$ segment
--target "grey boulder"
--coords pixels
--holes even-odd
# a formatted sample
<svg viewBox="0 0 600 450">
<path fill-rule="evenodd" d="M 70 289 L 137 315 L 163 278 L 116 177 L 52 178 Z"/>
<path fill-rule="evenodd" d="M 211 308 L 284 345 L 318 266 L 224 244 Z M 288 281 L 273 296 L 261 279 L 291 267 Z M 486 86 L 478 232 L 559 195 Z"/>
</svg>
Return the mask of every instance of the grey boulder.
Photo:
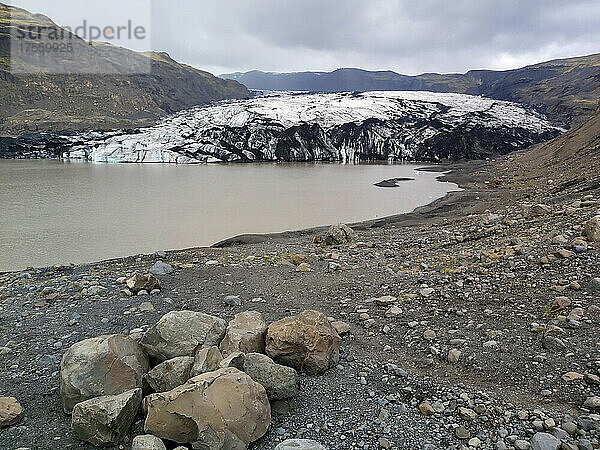
<svg viewBox="0 0 600 450">
<path fill-rule="evenodd" d="M 153 275 L 160 276 L 169 274 L 173 273 L 174 270 L 172 266 L 162 261 L 158 261 L 150 268 L 149 273 Z"/>
<path fill-rule="evenodd" d="M 356 240 L 357 236 L 353 229 L 348 226 L 344 224 L 339 224 L 335 225 L 332 225 L 328 230 L 325 236 L 325 245 L 340 245 L 348 243 Z"/>
<path fill-rule="evenodd" d="M 153 361 L 162 362 L 180 356 L 193 356 L 195 351 L 199 347 L 203 348 L 218 345 L 225 335 L 226 323 L 223 319 L 199 312 L 189 311 L 173 311 L 166 314 L 153 326 L 145 333 L 140 342 Z"/>
<path fill-rule="evenodd" d="M 72 413 L 72 430 L 77 439 L 91 443 L 95 446 L 115 446 L 122 441 L 137 415 L 142 399 L 142 389 L 134 389 L 118 395 L 98 397 L 76 404 Z"/>
<path fill-rule="evenodd" d="M 538 432 L 534 434 L 531 440 L 530 450 L 559 450 L 562 444 L 560 440 L 554 436 L 548 433 Z"/>
<path fill-rule="evenodd" d="M 293 368 L 277 364 L 272 359 L 265 355 L 257 353 L 250 353 L 245 355 L 243 367 L 244 372 L 250 376 L 255 381 L 261 384 L 265 389 L 270 401 L 286 399 L 297 395 L 299 390 L 299 375 Z"/>
<path fill-rule="evenodd" d="M 141 346 L 128 336 L 118 335 L 108 335 L 81 341 L 71 346 L 63 356 L 60 367 L 60 389 L 64 411 L 70 414 L 76 404 L 95 397 L 120 394 L 135 388 L 141 388 L 143 379 L 149 368 L 148 359 Z"/>
<path fill-rule="evenodd" d="M 145 380 L 155 392 L 163 392 L 171 390 L 180 385 L 184 384 L 191 377 L 190 373 L 194 362 L 194 357 L 178 357 L 162 362 L 147 373 L 144 378 Z"/>
</svg>

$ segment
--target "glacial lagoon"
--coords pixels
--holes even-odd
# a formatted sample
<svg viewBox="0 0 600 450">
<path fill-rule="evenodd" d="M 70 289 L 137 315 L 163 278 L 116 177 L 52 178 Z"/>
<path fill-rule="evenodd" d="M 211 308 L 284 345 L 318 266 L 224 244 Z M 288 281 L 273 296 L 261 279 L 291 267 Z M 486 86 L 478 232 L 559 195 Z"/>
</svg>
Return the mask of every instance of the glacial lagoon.
<svg viewBox="0 0 600 450">
<path fill-rule="evenodd" d="M 363 164 L 277 163 L 186 165 L 148 164 L 106 164 L 49 160 L 0 160 L 0 271 L 20 270 L 29 266 L 42 267 L 56 264 L 83 263 L 143 253 L 211 245 L 223 239 L 245 233 L 266 233 L 294 230 L 341 222 L 358 222 L 410 211 L 458 189 L 457 185 L 436 181 L 439 174 L 415 170 L 421 166 L 406 164 Z M 411 178 L 393 187 L 376 187 L 375 183 L 396 178 Z"/>
</svg>

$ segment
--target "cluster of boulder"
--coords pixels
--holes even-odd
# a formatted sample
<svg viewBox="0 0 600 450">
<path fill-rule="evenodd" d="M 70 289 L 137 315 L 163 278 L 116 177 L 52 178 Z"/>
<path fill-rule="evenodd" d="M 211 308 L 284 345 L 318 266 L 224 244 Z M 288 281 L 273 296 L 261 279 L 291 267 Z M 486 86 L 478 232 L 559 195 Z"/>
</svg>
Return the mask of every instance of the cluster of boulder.
<svg viewBox="0 0 600 450">
<path fill-rule="evenodd" d="M 271 424 L 271 402 L 296 396 L 299 388 L 299 372 L 310 374 L 322 373 L 338 363 L 341 338 L 324 314 L 309 310 L 296 316 L 288 317 L 268 325 L 258 311 L 248 311 L 237 314 L 228 324 L 221 318 L 194 311 L 173 311 L 166 314 L 137 341 L 130 336 L 118 335 L 101 336 L 76 343 L 63 355 L 60 370 L 60 386 L 64 412 L 71 415 L 73 433 L 79 439 L 97 446 L 109 446 L 121 443 L 138 414 L 145 416 L 144 429 L 147 435 L 135 437 L 133 449 L 165 449 L 162 439 L 181 444 L 191 444 L 193 448 L 220 449 L 244 449 L 264 435 Z"/>
</svg>

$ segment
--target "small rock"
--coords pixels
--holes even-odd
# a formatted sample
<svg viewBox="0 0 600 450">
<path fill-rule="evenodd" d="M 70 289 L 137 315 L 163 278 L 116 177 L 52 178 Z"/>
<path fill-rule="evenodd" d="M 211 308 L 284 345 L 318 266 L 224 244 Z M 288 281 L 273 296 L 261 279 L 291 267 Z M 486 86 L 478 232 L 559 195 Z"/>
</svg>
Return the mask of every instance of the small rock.
<svg viewBox="0 0 600 450">
<path fill-rule="evenodd" d="M 160 289 L 161 285 L 159 280 L 151 274 L 145 275 L 136 272 L 132 277 L 128 279 L 126 283 L 129 290 L 136 296 L 139 292 L 143 290 L 149 292 L 155 289 Z"/>
<path fill-rule="evenodd" d="M 435 410 L 433 408 L 430 404 L 426 402 L 421 402 L 418 407 L 421 413 L 425 416 L 430 416 L 434 414 L 435 414 Z"/>
<path fill-rule="evenodd" d="M 462 353 L 460 350 L 453 348 L 448 353 L 448 362 L 452 364 L 453 364 L 457 363 Z"/>
<path fill-rule="evenodd" d="M 225 297 L 224 301 L 225 305 L 233 307 L 238 307 L 242 305 L 242 301 L 240 297 L 232 295 L 229 295 Z"/>
<path fill-rule="evenodd" d="M 468 445 L 475 448 L 479 448 L 481 444 L 481 440 L 479 438 L 475 437 L 468 441 Z"/>
<path fill-rule="evenodd" d="M 275 450 L 328 450 L 324 446 L 317 442 L 313 440 L 303 439 L 289 439 L 282 442 L 275 447 Z"/>
<path fill-rule="evenodd" d="M 381 296 L 383 297 L 375 298 L 375 303 L 379 306 L 389 306 L 397 302 L 397 298 L 393 296 Z"/>
<path fill-rule="evenodd" d="M 514 448 L 517 450 L 529 450 L 530 446 L 529 442 L 524 440 L 516 440 L 514 443 Z"/>
<path fill-rule="evenodd" d="M 436 334 L 434 330 L 430 329 L 428 329 L 423 333 L 423 337 L 427 340 L 433 340 L 436 338 Z"/>
<path fill-rule="evenodd" d="M 470 439 L 470 432 L 463 426 L 458 426 L 455 430 L 455 434 L 457 438 L 465 440 L 466 439 Z"/>
<path fill-rule="evenodd" d="M 596 396 L 592 396 L 587 398 L 584 403 L 584 407 L 596 410 L 600 408 L 600 397 Z"/>
<path fill-rule="evenodd" d="M 161 439 L 155 436 L 151 435 L 141 435 L 135 437 L 132 444 L 131 450 L 167 450 L 165 445 Z"/>
<path fill-rule="evenodd" d="M 392 318 L 399 317 L 402 313 L 402 309 L 397 306 L 393 305 L 395 306 L 391 306 L 385 313 L 385 317 L 388 318 Z"/>
<path fill-rule="evenodd" d="M 341 321 L 335 321 L 331 323 L 334 328 L 340 336 L 343 336 L 347 334 L 351 331 L 351 327 L 348 323 Z"/>
<path fill-rule="evenodd" d="M 298 265 L 296 269 L 297 272 L 309 272 L 312 270 L 310 265 L 307 263 L 303 263 L 299 265 Z"/>
<path fill-rule="evenodd" d="M 591 219 L 586 222 L 584 227 L 588 240 L 595 242 L 600 242 L 600 214 Z"/>
<path fill-rule="evenodd" d="M 174 270 L 172 266 L 162 261 L 158 261 L 150 268 L 149 273 L 153 275 L 158 276 L 167 275 L 173 273 Z"/>
<path fill-rule="evenodd" d="M 357 236 L 353 229 L 348 226 L 344 224 L 338 224 L 336 225 L 332 225 L 327 232 L 324 239 L 326 245 L 340 245 L 344 244 L 349 243 L 356 240 Z"/>
<path fill-rule="evenodd" d="M 420 295 L 425 298 L 428 298 L 435 293 L 435 289 L 431 288 L 424 288 L 420 290 Z"/>
<path fill-rule="evenodd" d="M 296 266 L 298 266 L 304 263 L 307 263 L 308 260 L 306 255 L 302 254 L 292 254 L 291 257 L 292 263 Z"/>
<path fill-rule="evenodd" d="M 22 407 L 15 397 L 0 397 L 0 428 L 6 427 L 14 425 L 18 423 L 22 420 L 24 415 L 24 411 Z"/>
</svg>

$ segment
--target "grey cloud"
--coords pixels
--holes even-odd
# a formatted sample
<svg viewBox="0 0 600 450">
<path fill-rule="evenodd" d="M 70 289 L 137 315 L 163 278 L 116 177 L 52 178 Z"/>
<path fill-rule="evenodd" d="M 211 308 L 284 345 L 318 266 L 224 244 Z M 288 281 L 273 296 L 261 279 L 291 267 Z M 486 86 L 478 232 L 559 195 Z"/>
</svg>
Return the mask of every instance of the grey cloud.
<svg viewBox="0 0 600 450">
<path fill-rule="evenodd" d="M 370 69 L 388 69 L 411 74 L 426 72 L 461 72 L 474 68 L 506 69 L 554 58 L 600 52 L 600 3 L 596 0 L 501 0 L 418 0 L 176 0 L 166 1 L 152 0 L 152 45 L 154 49 L 168 51 L 174 58 L 213 72 L 259 69 L 277 71 L 330 70 L 340 67 L 360 67 Z M 61 9 L 63 1 L 21 0 L 14 4 L 36 5 L 38 10 L 52 17 L 59 17 L 70 13 Z M 86 1 L 79 0 L 84 15 Z"/>
</svg>

